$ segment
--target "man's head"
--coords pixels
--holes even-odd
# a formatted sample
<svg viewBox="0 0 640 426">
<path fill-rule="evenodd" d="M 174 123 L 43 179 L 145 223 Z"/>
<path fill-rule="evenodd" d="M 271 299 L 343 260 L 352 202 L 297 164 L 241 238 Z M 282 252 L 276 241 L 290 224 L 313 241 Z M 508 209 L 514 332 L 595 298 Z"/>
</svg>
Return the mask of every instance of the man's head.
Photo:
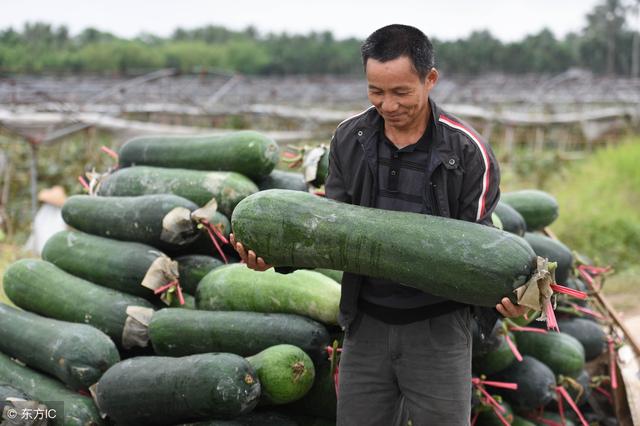
<svg viewBox="0 0 640 426">
<path fill-rule="evenodd" d="M 398 58 L 404 56 L 410 59 L 415 71 L 423 82 L 429 72 L 435 65 L 433 47 L 429 39 L 423 32 L 416 28 L 409 26 L 397 24 L 393 24 L 381 28 L 372 33 L 365 41 L 361 47 L 361 52 L 363 64 L 366 73 L 367 63 L 370 58 L 384 63 Z"/>
<path fill-rule="evenodd" d="M 368 84 L 368 95 L 370 102 L 374 105 L 385 121 L 385 125 L 401 130 L 409 130 L 425 123 L 429 109 L 428 97 L 439 76 L 434 66 L 433 48 L 428 38 L 419 29 L 402 25 L 390 25 L 377 30 L 369 36 L 362 46 L 361 51 Z"/>
</svg>

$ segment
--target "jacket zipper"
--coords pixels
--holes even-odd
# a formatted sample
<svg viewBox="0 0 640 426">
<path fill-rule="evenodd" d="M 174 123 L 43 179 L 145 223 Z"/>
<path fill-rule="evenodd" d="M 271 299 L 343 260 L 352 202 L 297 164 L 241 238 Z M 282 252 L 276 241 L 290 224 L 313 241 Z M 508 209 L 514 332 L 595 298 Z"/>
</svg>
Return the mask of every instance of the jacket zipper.
<svg viewBox="0 0 640 426">
<path fill-rule="evenodd" d="M 367 166 L 367 167 L 372 174 L 372 176 L 374 184 L 374 188 L 372 188 L 369 199 L 369 205 L 366 207 L 374 207 L 376 202 L 377 188 L 377 177 L 373 170 L 372 171 L 369 162 L 367 158 L 367 153 L 363 142 L 359 140 L 358 141 L 363 151 L 365 162 L 366 160 Z"/>
<path fill-rule="evenodd" d="M 437 185 L 431 182 L 430 183 L 431 190 L 430 192 L 432 200 L 432 209 L 435 215 L 440 216 L 441 216 L 441 212 L 440 212 L 437 194 Z"/>
</svg>

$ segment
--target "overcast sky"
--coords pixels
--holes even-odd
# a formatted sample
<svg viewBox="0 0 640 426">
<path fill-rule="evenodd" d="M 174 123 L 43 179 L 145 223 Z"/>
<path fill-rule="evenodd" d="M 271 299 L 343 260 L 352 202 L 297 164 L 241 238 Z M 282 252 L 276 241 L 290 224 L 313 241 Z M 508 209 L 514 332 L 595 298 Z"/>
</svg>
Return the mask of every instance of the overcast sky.
<svg viewBox="0 0 640 426">
<path fill-rule="evenodd" d="M 10 26 L 21 29 L 25 22 L 42 21 L 58 25 L 66 24 L 74 35 L 90 26 L 125 37 L 130 37 L 146 32 L 168 37 L 176 27 L 193 28 L 209 24 L 221 25 L 234 29 L 243 29 L 252 24 L 261 32 L 307 33 L 311 31 L 331 30 L 339 39 L 352 36 L 363 38 L 377 28 L 390 23 L 401 23 L 417 26 L 429 36 L 447 40 L 465 37 L 473 30 L 489 29 L 494 36 L 504 41 L 514 41 L 548 27 L 560 38 L 572 31 L 579 31 L 585 24 L 585 14 L 604 0 L 353 0 L 333 0 L 315 1 L 293 0 L 229 0 L 223 1 L 203 0 L 1 0 L 0 28 L 5 29 Z"/>
</svg>

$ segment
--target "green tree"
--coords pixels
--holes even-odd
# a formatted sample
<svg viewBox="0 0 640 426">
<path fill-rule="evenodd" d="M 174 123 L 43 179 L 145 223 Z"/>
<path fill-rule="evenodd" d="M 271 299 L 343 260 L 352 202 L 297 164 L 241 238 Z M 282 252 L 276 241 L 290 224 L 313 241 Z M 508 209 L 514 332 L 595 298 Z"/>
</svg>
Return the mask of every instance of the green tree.
<svg viewBox="0 0 640 426">
<path fill-rule="evenodd" d="M 87 45 L 93 43 L 106 42 L 113 41 L 117 39 L 113 34 L 107 32 L 103 32 L 91 27 L 84 30 L 78 35 L 74 39 L 76 43 L 81 46 Z"/>
<path fill-rule="evenodd" d="M 46 22 L 27 23 L 19 32 L 11 28 L 0 30 L 0 69 L 4 72 L 118 72 L 123 73 L 140 72 L 168 66 L 185 71 L 206 68 L 221 68 L 248 74 L 362 74 L 359 52 L 361 40 L 354 39 L 338 40 L 328 31 L 293 35 L 285 33 L 260 34 L 256 28 L 250 26 L 237 32 L 218 25 L 210 25 L 192 29 L 176 28 L 171 36 L 166 38 L 144 33 L 132 39 L 122 39 L 94 28 L 88 28 L 73 38 L 65 26 L 54 27 Z M 568 34 L 564 39 L 557 39 L 552 32 L 546 29 L 515 42 L 503 43 L 486 30 L 472 32 L 469 36 L 453 41 L 433 40 L 436 51 L 437 66 L 445 72 L 472 75 L 491 72 L 522 73 L 532 72 L 559 73 L 577 65 L 597 73 L 640 74 L 640 32 L 628 28 L 627 17 L 634 11 L 629 2 L 636 2 L 640 6 L 639 0 L 601 0 L 585 18 L 585 28 L 579 33 Z"/>
<path fill-rule="evenodd" d="M 605 0 L 586 15 L 587 22 L 580 45 L 580 60 L 583 65 L 597 72 L 610 74 L 614 74 L 620 70 L 620 60 L 624 55 L 624 40 L 629 37 L 626 19 L 628 8 L 619 0 Z"/>
<path fill-rule="evenodd" d="M 212 68 L 225 68 L 226 55 L 225 48 L 221 45 L 209 45 L 202 41 L 173 41 L 165 44 L 158 49 L 164 60 L 164 66 L 178 69 L 184 72 L 193 72 L 197 67 Z"/>
</svg>

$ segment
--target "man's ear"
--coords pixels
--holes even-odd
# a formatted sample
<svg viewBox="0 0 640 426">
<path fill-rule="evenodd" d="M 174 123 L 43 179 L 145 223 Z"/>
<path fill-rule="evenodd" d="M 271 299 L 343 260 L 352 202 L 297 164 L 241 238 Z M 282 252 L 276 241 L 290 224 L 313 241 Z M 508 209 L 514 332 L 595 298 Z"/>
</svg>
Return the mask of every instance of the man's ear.
<svg viewBox="0 0 640 426">
<path fill-rule="evenodd" d="M 436 68 L 431 68 L 425 79 L 425 84 L 427 87 L 430 91 L 437 82 L 439 77 L 439 74 Z"/>
</svg>

